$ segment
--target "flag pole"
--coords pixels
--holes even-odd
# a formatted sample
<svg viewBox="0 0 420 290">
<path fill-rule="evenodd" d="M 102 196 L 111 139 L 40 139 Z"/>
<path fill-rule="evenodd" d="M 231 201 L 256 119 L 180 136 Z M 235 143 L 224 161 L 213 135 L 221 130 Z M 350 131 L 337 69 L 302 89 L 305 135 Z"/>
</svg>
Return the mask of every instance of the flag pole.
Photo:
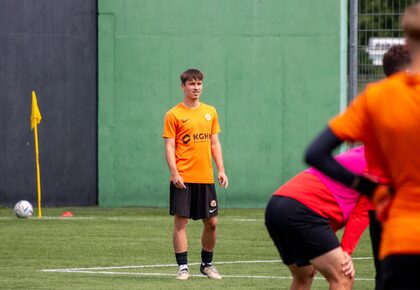
<svg viewBox="0 0 420 290">
<path fill-rule="evenodd" d="M 41 198 L 41 192 L 40 173 L 39 156 L 38 137 L 37 125 L 35 123 L 34 130 L 35 147 L 36 159 L 36 170 L 37 186 L 38 206 L 38 217 L 40 218 L 42 217 Z"/>
<path fill-rule="evenodd" d="M 36 168 L 37 189 L 38 203 L 38 217 L 40 218 L 42 217 L 41 198 L 41 188 L 40 173 L 39 156 L 38 135 L 37 126 L 41 121 L 42 117 L 39 110 L 37 102 L 36 95 L 35 91 L 32 91 L 32 100 L 31 121 L 31 127 L 34 131 L 35 146 Z"/>
</svg>

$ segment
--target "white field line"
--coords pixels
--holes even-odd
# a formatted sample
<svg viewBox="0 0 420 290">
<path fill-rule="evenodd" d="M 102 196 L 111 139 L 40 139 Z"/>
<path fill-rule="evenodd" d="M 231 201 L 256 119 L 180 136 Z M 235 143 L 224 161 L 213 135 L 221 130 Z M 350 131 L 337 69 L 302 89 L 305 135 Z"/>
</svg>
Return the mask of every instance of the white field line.
<svg viewBox="0 0 420 290">
<path fill-rule="evenodd" d="M 166 217 L 88 217 L 90 216 L 82 217 L 69 217 L 49 216 L 40 218 L 34 217 L 28 218 L 31 220 L 64 220 L 68 221 L 77 220 L 99 220 L 122 221 L 137 221 L 157 220 L 172 219 L 170 216 Z M 263 219 L 253 219 L 231 218 L 225 218 L 221 217 L 222 221 L 248 222 L 263 222 Z M 0 218 L 0 220 L 9 220 L 16 219 L 16 217 L 12 216 L 4 216 Z"/>
<path fill-rule="evenodd" d="M 242 222 L 262 222 L 265 220 L 263 219 L 248 219 L 240 218 L 236 218 L 234 219 L 226 219 L 228 220 Z M 224 218 L 221 219 L 224 220 Z"/>
<path fill-rule="evenodd" d="M 34 217 L 28 218 L 31 220 L 40 220 L 38 221 L 47 220 L 64 220 L 68 221 L 77 220 L 103 220 L 120 221 L 118 220 L 125 221 L 129 221 L 134 220 L 132 221 L 139 220 L 160 220 L 165 218 L 142 217 L 88 217 L 90 216 L 82 217 L 70 217 L 50 216 L 45 216 L 40 218 Z M 9 220 L 16 219 L 15 217 L 0 217 L 0 220 Z"/>
<path fill-rule="evenodd" d="M 92 274 L 113 275 L 124 275 L 145 276 L 169 276 L 173 277 L 177 275 L 176 274 L 164 273 L 147 273 L 125 272 L 120 272 L 98 271 L 90 271 L 85 270 L 81 271 L 67 271 L 64 273 L 77 273 Z M 247 278 L 268 279 L 292 279 L 292 277 L 284 276 L 256 276 L 236 275 L 223 275 L 223 278 Z M 206 276 L 198 274 L 190 274 L 190 276 L 195 277 L 203 278 L 207 278 Z M 320 278 L 316 278 L 314 279 L 318 279 Z"/>
<path fill-rule="evenodd" d="M 173 277 L 175 276 L 175 274 L 163 273 L 149 273 L 127 272 L 121 272 L 99 271 L 90 271 L 85 270 L 81 271 L 58 271 L 64 273 L 76 273 L 100 275 L 123 275 L 144 276 Z M 223 275 L 223 278 L 228 278 L 263 279 L 293 279 L 289 276 L 270 276 L 248 275 Z M 370 278 L 365 278 L 355 278 L 356 281 L 373 281 L 376 279 Z M 207 278 L 206 276 L 197 274 L 189 274 L 193 277 L 203 278 Z M 315 277 L 314 280 L 324 280 L 324 277 Z"/>
<path fill-rule="evenodd" d="M 64 273 L 77 273 L 92 274 L 113 275 L 124 275 L 145 276 L 169 276 L 173 277 L 177 275 L 176 274 L 164 273 L 147 273 L 125 272 L 120 272 L 98 271 L 89 271 L 83 270 L 85 271 L 68 271 Z M 282 276 L 256 276 L 236 275 L 223 275 L 223 278 L 246 278 L 267 279 L 292 279 L 292 277 Z M 190 276 L 195 277 L 203 278 L 207 278 L 206 276 L 197 274 L 190 274 Z M 316 278 L 314 279 L 318 279 L 320 278 Z"/>
<path fill-rule="evenodd" d="M 122 266 L 100 267 L 77 268 L 55 269 L 44 269 L 40 271 L 47 272 L 73 271 L 96 270 L 102 270 L 123 269 L 146 268 L 155 268 L 172 267 L 179 266 L 176 264 L 158 264 L 154 265 L 142 265 Z M 278 263 L 282 261 L 280 260 L 257 260 L 255 261 L 235 261 L 219 262 L 215 263 L 216 265 L 227 264 L 242 264 L 265 263 Z M 197 262 L 193 263 L 189 263 L 190 266 L 199 265 L 200 263 L 201 262 Z"/>
<path fill-rule="evenodd" d="M 128 269 L 154 268 L 175 267 L 178 265 L 176 264 L 157 264 L 153 265 L 142 265 L 120 266 L 98 267 L 76 268 L 49 269 L 42 269 L 41 272 L 77 272 L 90 271 L 105 270 Z M 214 265 L 233 264 L 245 264 L 268 263 L 281 263 L 281 260 L 255 260 L 251 261 L 232 261 L 218 262 Z M 372 257 L 354 257 L 353 260 L 368 260 L 372 259 Z M 190 266 L 199 265 L 201 262 L 196 262 L 194 263 L 189 263 Z"/>
</svg>

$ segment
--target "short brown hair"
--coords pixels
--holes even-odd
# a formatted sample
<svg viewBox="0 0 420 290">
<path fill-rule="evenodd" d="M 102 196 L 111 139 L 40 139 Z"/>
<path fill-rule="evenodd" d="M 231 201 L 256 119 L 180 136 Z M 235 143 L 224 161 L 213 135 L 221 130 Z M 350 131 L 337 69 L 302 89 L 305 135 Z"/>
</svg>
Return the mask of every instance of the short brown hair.
<svg viewBox="0 0 420 290">
<path fill-rule="evenodd" d="M 384 54 L 383 61 L 383 70 L 386 76 L 389 76 L 404 69 L 409 65 L 411 61 L 409 52 L 406 46 L 405 45 L 397 44 L 399 45 L 394 45 Z"/>
<path fill-rule="evenodd" d="M 192 68 L 183 72 L 180 77 L 182 84 L 184 84 L 185 85 L 187 81 L 194 80 L 198 80 L 202 81 L 204 79 L 204 75 L 201 71 L 197 69 Z"/>
<path fill-rule="evenodd" d="M 420 42 L 420 2 L 415 3 L 417 4 L 413 4 L 408 7 L 405 11 L 401 21 L 401 26 L 404 31 L 407 38 L 409 40 Z"/>
</svg>

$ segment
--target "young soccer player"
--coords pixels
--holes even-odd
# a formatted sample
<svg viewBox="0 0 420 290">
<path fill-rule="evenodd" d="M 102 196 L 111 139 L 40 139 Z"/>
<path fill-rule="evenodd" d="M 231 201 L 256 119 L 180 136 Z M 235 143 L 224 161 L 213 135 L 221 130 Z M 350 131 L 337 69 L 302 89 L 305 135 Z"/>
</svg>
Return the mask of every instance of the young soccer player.
<svg viewBox="0 0 420 290">
<path fill-rule="evenodd" d="M 345 113 L 333 119 L 327 128 L 312 142 L 306 153 L 306 161 L 327 175 L 355 189 L 372 198 L 378 216 L 383 222 L 383 231 L 379 255 L 382 260 L 382 277 L 383 289 L 419 289 L 420 279 L 418 272 L 420 265 L 420 127 L 420 2 L 407 8 L 402 19 L 402 27 L 405 33 L 407 45 L 411 58 L 411 64 L 407 72 L 400 72 L 380 82 L 370 85 L 350 106 Z M 366 157 L 370 173 L 374 174 L 375 178 L 352 173 L 335 161 L 331 154 L 332 150 L 345 141 L 362 141 L 365 145 Z"/>
<path fill-rule="evenodd" d="M 370 205 L 368 199 L 362 196 L 358 192 L 330 179 L 312 167 L 294 177 L 276 191 L 267 206 L 266 213 L 266 226 L 284 262 L 290 268 L 293 278 L 290 290 L 310 289 L 316 268 L 327 280 L 331 289 L 351 289 L 353 284 L 354 268 L 350 257 L 369 221 L 368 212 Z M 358 147 L 336 157 L 339 163 L 356 173 L 362 174 L 366 167 L 363 147 Z M 334 232 L 345 227 L 341 246 Z"/>
<path fill-rule="evenodd" d="M 181 85 L 184 95 L 183 101 L 168 111 L 165 117 L 163 134 L 165 146 L 165 155 L 170 172 L 170 214 L 174 216 L 173 239 L 173 245 L 178 266 L 177 280 L 187 280 L 189 276 L 187 253 L 187 226 L 189 219 L 197 220 L 202 219 L 204 227 L 201 238 L 202 246 L 201 258 L 202 262 L 200 268 L 201 273 L 212 279 L 222 279 L 217 270 L 212 264 L 214 247 L 216 242 L 216 231 L 218 208 L 217 198 L 215 189 L 211 157 L 212 155 L 218 170 L 218 182 L 221 187 L 228 188 L 228 178 L 225 172 L 222 155 L 222 150 L 218 136 L 220 130 L 217 113 L 215 108 L 199 101 L 202 93 L 204 74 L 196 69 L 189 69 L 181 74 Z"/>
<path fill-rule="evenodd" d="M 386 77 L 388 77 L 398 72 L 407 70 L 410 63 L 410 57 L 407 46 L 398 44 L 400 45 L 393 45 L 385 54 L 383 58 L 383 70 Z M 370 235 L 376 273 L 375 278 L 375 289 L 378 290 L 382 288 L 381 275 L 381 265 L 379 259 L 379 253 L 380 239 L 382 231 L 381 225 L 376 218 L 374 210 L 369 210 L 369 219 Z"/>
</svg>

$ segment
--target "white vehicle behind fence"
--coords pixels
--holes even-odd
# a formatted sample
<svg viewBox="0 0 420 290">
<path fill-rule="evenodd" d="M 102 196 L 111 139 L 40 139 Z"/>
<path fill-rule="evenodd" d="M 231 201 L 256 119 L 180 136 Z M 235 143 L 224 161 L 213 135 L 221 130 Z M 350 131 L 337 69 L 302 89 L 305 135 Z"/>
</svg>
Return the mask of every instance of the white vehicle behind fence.
<svg viewBox="0 0 420 290">
<path fill-rule="evenodd" d="M 368 53 L 369 57 L 372 61 L 372 64 L 378 66 L 382 65 L 382 60 L 384 55 L 388 50 L 391 46 L 398 44 L 404 44 L 404 38 L 395 38 L 377 37 L 373 37 L 369 39 L 368 45 L 366 48 L 366 52 Z"/>
</svg>

